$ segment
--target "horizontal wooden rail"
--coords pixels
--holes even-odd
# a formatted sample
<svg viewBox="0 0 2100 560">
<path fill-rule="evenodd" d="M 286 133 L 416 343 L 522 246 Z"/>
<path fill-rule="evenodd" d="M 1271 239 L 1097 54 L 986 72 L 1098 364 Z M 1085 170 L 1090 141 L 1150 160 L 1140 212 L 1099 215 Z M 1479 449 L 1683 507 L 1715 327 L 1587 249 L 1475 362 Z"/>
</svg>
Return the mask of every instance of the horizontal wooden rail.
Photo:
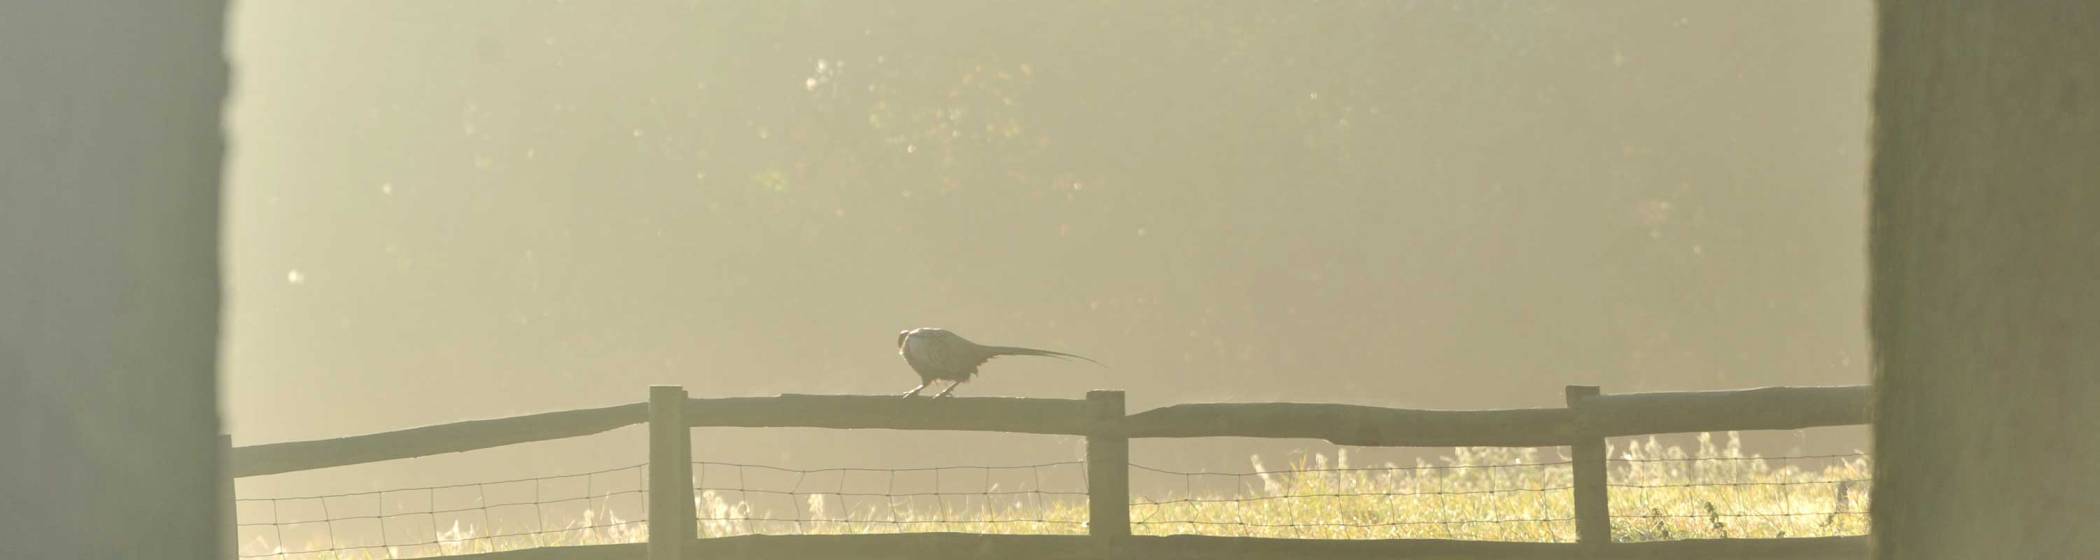
<svg viewBox="0 0 2100 560">
<path fill-rule="evenodd" d="M 854 429 L 952 430 L 1047 434 L 1086 435 L 1094 423 L 1094 405 L 1087 400 L 1023 398 L 900 398 L 893 396 L 787 394 L 774 397 L 712 398 L 689 399 L 684 419 L 693 427 L 804 427 Z"/>
<path fill-rule="evenodd" d="M 1323 439 L 1341 445 L 1394 446 L 1557 446 L 1585 437 L 1741 430 L 1778 430 L 1862 424 L 1871 421 L 1867 386 L 1773 387 L 1743 390 L 1609 395 L 1584 398 L 1579 408 L 1458 411 L 1402 409 L 1342 404 L 1259 403 L 1213 403 L 1173 405 L 1127 416 L 1122 423 L 1129 438 L 1232 437 Z M 950 430 L 1076 435 L 1096 434 L 1093 404 L 1081 399 L 994 398 L 902 399 L 890 396 L 789 394 L 771 397 L 689 399 L 684 416 L 693 427 L 801 427 L 855 429 Z M 456 452 L 543 440 L 589 435 L 647 421 L 647 403 L 462 422 L 332 439 L 245 446 L 233 449 L 229 457 L 234 477 L 254 476 Z"/>
<path fill-rule="evenodd" d="M 1870 389 L 1866 386 L 1838 386 L 1834 387 L 1767 387 L 1743 390 L 1622 394 L 1587 397 L 1582 404 L 1584 431 L 1593 435 L 1620 436 L 1675 433 L 1762 430 L 1782 430 L 1863 424 L 1870 422 Z"/>
<path fill-rule="evenodd" d="M 1322 439 L 1341 445 L 1394 446 L 1503 446 L 1518 447 L 1566 445 L 1582 436 L 1614 436 L 1743 430 L 1781 430 L 1869 423 L 1867 386 L 1836 387 L 1770 387 L 1744 390 L 1646 393 L 1587 397 L 1580 412 L 1569 408 L 1459 411 L 1400 409 L 1357 405 L 1290 403 L 1211 403 L 1174 405 L 1131 415 L 1125 423 L 1129 437 L 1233 437 Z"/>
<path fill-rule="evenodd" d="M 956 558 L 998 558 L 1007 560 L 1131 558 L 1158 559 L 1314 559 L 1357 560 L 1372 558 L 1562 559 L 1663 559 L 1694 558 L 1724 560 L 1852 560 L 1865 557 L 1868 549 L 1866 537 L 1694 540 L 1600 545 L 1419 539 L 1399 540 L 1321 540 L 1183 535 L 1119 537 L 1108 542 L 1087 536 L 930 533 L 905 534 L 745 536 L 698 539 L 687 548 L 687 558 L 708 558 L 820 560 L 830 558 L 917 560 Z"/>
<path fill-rule="evenodd" d="M 1129 437 L 1235 437 L 1324 439 L 1340 445 L 1394 446 L 1501 446 L 1522 447 L 1563 445 L 1574 436 L 1573 412 L 1566 409 L 1523 409 L 1470 411 L 1414 410 L 1338 404 L 1264 403 L 1210 403 L 1174 405 L 1131 415 L 1125 422 Z"/>
<path fill-rule="evenodd" d="M 234 448 L 230 457 L 232 475 L 237 478 L 467 451 L 535 441 L 590 435 L 644 422 L 647 418 L 647 403 L 602 408 L 534 414 L 507 418 L 469 421 L 331 439 L 256 445 Z"/>
</svg>

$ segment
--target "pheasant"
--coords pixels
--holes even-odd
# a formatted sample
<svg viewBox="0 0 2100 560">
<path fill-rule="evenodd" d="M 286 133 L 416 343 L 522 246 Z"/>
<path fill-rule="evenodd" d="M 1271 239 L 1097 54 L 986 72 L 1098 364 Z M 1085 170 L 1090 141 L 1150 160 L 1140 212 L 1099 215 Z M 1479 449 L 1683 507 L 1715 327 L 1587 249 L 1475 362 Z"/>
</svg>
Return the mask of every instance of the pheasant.
<svg viewBox="0 0 2100 560">
<path fill-rule="evenodd" d="M 944 329 L 934 328 L 918 328 L 900 332 L 897 337 L 899 353 L 921 378 L 921 384 L 902 396 L 908 398 L 917 395 L 935 380 L 947 380 L 951 384 L 934 398 L 947 397 L 960 385 L 976 375 L 980 366 L 994 357 L 1010 355 L 1038 356 L 1085 360 L 1099 365 L 1098 361 L 1082 356 L 1061 352 L 1021 347 L 979 345 Z"/>
</svg>

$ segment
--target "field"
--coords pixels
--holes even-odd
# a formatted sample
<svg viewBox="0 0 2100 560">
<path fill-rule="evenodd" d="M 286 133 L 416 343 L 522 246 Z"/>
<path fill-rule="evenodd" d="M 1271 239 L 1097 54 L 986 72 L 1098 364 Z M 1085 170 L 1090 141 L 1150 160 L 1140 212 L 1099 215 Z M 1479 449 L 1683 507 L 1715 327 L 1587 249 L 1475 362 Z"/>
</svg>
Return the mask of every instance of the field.
<svg viewBox="0 0 2100 560">
<path fill-rule="evenodd" d="M 1323 539 L 1386 539 L 1409 538 L 1568 542 L 1574 540 L 1568 463 L 1550 449 L 1458 448 L 1435 463 L 1352 465 L 1346 451 L 1297 457 L 1281 468 L 1265 468 L 1261 457 L 1250 458 L 1250 470 L 1222 476 L 1246 480 L 1232 490 L 1167 491 L 1136 500 L 1130 512 L 1136 534 L 1196 534 Z M 1869 463 L 1864 456 L 1765 458 L 1744 454 L 1732 433 L 1719 443 L 1703 435 L 1696 450 L 1661 446 L 1651 440 L 1611 450 L 1613 533 L 1617 541 L 1865 535 Z M 820 492 L 788 494 L 798 505 L 789 516 L 778 506 L 755 505 L 728 492 L 704 491 L 697 496 L 701 535 L 935 532 L 1085 534 L 1085 500 L 1052 500 L 1026 493 L 928 505 L 878 498 L 884 505 L 857 504 Z M 251 542 L 242 550 L 247 556 L 326 560 L 425 556 L 548 546 L 646 541 L 645 524 L 586 509 L 563 529 L 537 535 L 485 535 L 472 524 L 456 523 L 436 533 L 436 544 L 312 553 L 295 552 L 329 547 L 321 542 L 279 549 L 267 542 Z"/>
</svg>

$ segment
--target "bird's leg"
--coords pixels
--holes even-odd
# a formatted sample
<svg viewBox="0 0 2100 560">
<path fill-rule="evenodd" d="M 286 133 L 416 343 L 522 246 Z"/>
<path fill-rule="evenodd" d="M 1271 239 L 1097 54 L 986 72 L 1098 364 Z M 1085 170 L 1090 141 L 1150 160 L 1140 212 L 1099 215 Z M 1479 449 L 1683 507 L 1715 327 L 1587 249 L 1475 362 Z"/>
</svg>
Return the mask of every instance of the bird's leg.
<svg viewBox="0 0 2100 560">
<path fill-rule="evenodd" d="M 949 397 L 954 390 L 963 383 L 959 381 L 951 381 L 950 385 L 944 390 L 935 396 L 935 398 Z"/>
<path fill-rule="evenodd" d="M 929 382 L 923 382 L 910 391 L 901 396 L 903 398 L 909 398 L 915 396 L 925 389 Z"/>
</svg>

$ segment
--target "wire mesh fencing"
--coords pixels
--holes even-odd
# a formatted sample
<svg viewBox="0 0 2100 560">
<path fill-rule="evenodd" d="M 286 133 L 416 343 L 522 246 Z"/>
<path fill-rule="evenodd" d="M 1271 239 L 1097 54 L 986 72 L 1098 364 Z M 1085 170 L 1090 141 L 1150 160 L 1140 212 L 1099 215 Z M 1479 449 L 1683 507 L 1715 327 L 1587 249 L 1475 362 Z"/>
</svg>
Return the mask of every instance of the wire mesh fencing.
<svg viewBox="0 0 2100 560">
<path fill-rule="evenodd" d="M 1574 542 L 1573 465 L 1564 448 L 1459 448 L 1432 463 L 1351 465 L 1347 451 L 1302 457 L 1270 469 L 1256 456 L 1247 471 L 1175 470 L 1131 463 L 1129 502 L 1132 533 L 1144 535 L 1184 534 L 1312 539 L 1438 539 L 1540 542 Z M 646 541 L 648 466 L 634 465 L 581 474 L 344 494 L 238 500 L 240 557 L 296 559 L 407 558 L 568 545 Z M 1089 477 L 1083 461 L 1004 466 L 975 465 L 904 468 L 799 468 L 699 460 L 691 464 L 698 536 L 914 533 L 1087 534 Z M 1866 534 L 1870 462 L 1864 454 L 1760 457 L 1702 439 L 1699 449 L 1663 448 L 1653 441 L 1614 449 L 1607 464 L 1614 541 L 1626 542 L 1704 538 L 1775 538 Z"/>
<path fill-rule="evenodd" d="M 413 558 L 551 546 L 646 541 L 646 465 L 633 465 L 585 473 L 511 480 L 323 495 L 267 498 L 236 499 L 238 557 L 295 560 L 331 560 Z"/>
<path fill-rule="evenodd" d="M 1866 535 L 1869 530 L 1868 497 L 1871 486 L 1871 459 L 1864 453 L 1782 456 L 1743 455 L 1733 438 L 1725 445 L 1716 445 L 1703 434 L 1696 452 L 1658 446 L 1653 439 L 1614 451 L 1608 465 L 1614 540 L 1632 542 L 1702 538 L 1769 538 Z"/>
<path fill-rule="evenodd" d="M 837 534 L 931 532 L 1026 534 L 1085 534 L 1088 503 L 1085 464 L 1078 461 L 1008 466 L 947 466 L 912 468 L 835 468 L 801 469 L 774 466 L 705 461 L 693 463 L 700 537 L 758 534 Z"/>
<path fill-rule="evenodd" d="M 1174 471 L 1133 464 L 1132 488 L 1152 488 L 1153 495 L 1132 500 L 1132 531 L 1139 534 L 1188 534 L 1318 539 L 1391 539 L 1424 538 L 1549 542 L 1573 541 L 1572 464 L 1564 459 L 1541 459 L 1534 449 L 1461 449 L 1437 463 L 1350 465 L 1346 451 L 1338 452 L 1331 463 L 1325 454 L 1299 459 L 1279 469 L 1266 469 L 1258 457 L 1251 460 L 1253 470 L 1233 472 Z"/>
<path fill-rule="evenodd" d="M 1350 466 L 1341 454 L 1332 465 L 1325 456 L 1313 456 L 1272 471 L 1257 462 L 1247 471 L 1180 471 L 1131 464 L 1131 529 L 1138 534 L 1193 534 L 1323 539 L 1438 538 L 1527 541 L 1572 541 L 1571 466 L 1566 460 L 1538 461 L 1534 450 L 1465 450 L 1441 464 Z M 1087 474 L 1082 461 L 1017 466 L 951 466 L 916 468 L 799 468 L 720 462 L 694 462 L 700 536 L 932 532 L 1086 534 L 1088 517 Z"/>
</svg>

